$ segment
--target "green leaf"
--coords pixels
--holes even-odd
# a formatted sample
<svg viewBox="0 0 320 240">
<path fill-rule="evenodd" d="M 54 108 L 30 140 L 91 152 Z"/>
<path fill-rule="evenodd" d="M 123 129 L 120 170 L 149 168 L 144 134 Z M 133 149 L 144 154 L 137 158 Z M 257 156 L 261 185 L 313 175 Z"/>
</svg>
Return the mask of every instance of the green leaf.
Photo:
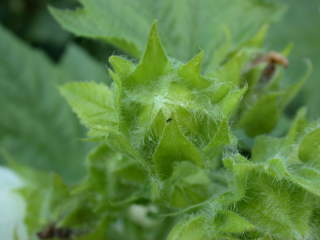
<svg viewBox="0 0 320 240">
<path fill-rule="evenodd" d="M 105 238 L 107 230 L 106 232 L 106 230 L 109 224 L 109 219 L 107 218 L 103 218 L 105 219 L 102 219 L 94 231 L 92 232 L 81 235 L 75 238 L 75 240 L 88 240 L 97 239 L 101 239 Z"/>
<path fill-rule="evenodd" d="M 171 177 L 162 183 L 164 187 L 161 189 L 160 198 L 156 199 L 159 202 L 164 204 L 165 206 L 177 208 L 183 208 L 197 204 L 205 200 L 209 197 L 212 192 L 210 192 L 210 180 L 206 173 L 204 169 L 200 168 L 193 164 L 185 161 L 186 162 L 176 163 Z"/>
<path fill-rule="evenodd" d="M 247 47 L 259 48 L 263 48 L 264 46 L 265 39 L 267 35 L 269 29 L 269 25 L 266 24 L 262 26 L 254 37 L 250 39 L 246 42 L 245 42 L 244 46 Z"/>
<path fill-rule="evenodd" d="M 58 19 L 62 22 L 67 24 L 63 27 L 67 30 L 72 31 L 76 35 L 81 36 L 85 36 L 97 39 L 108 42 L 121 49 L 134 56 L 138 56 L 140 53 L 140 49 L 134 44 L 132 40 L 127 38 L 125 34 L 117 31 L 122 24 L 117 26 L 111 23 L 114 18 L 113 14 L 103 14 L 103 8 L 107 9 L 115 3 L 107 4 L 103 2 L 98 2 L 82 1 L 85 7 L 84 9 L 77 9 L 74 11 L 66 10 L 62 11 L 54 8 L 49 8 L 52 14 Z M 106 25 L 102 22 L 99 23 L 99 18 L 109 21 L 110 24 Z M 139 16 L 137 20 L 139 24 L 147 24 L 143 21 L 139 21 Z M 134 14 L 127 6 L 125 11 L 129 11 L 129 13 Z M 96 5 L 96 3 L 101 4 L 103 6 Z M 115 35 L 116 32 L 119 33 Z"/>
<path fill-rule="evenodd" d="M 308 68 L 301 80 L 285 88 L 280 87 L 280 81 L 284 77 L 281 75 L 277 75 L 267 83 L 262 84 L 261 79 L 264 73 L 266 66 L 264 65 L 251 67 L 245 74 L 244 78 L 248 79 L 249 90 L 246 95 L 244 100 L 245 106 L 242 110 L 240 117 L 239 127 L 244 129 L 248 135 L 252 137 L 263 134 L 272 132 L 275 128 L 281 118 L 282 113 L 290 102 L 297 94 L 300 91 L 306 80 L 309 76 L 312 68 L 310 64 L 308 64 Z"/>
<path fill-rule="evenodd" d="M 319 188 L 320 180 L 320 170 L 317 168 L 310 167 L 306 166 L 302 166 L 294 168 L 293 166 L 290 172 L 293 175 L 290 177 L 293 182 L 300 186 L 307 191 L 316 195 L 320 198 L 320 192 Z"/>
<path fill-rule="evenodd" d="M 268 233 L 279 238 L 288 238 L 301 239 L 312 234 L 311 226 L 307 223 L 310 221 L 314 207 L 313 201 L 319 197 L 319 188 L 320 176 L 318 167 L 315 163 L 317 154 L 312 155 L 314 148 L 301 150 L 310 144 L 307 139 L 310 137 L 311 142 L 315 141 L 317 129 L 310 130 L 306 133 L 302 133 L 308 128 L 303 117 L 304 112 L 301 111 L 287 136 L 283 138 L 275 138 L 264 136 L 258 137 L 253 148 L 251 161 L 247 161 L 242 157 L 234 157 L 225 161 L 226 166 L 234 172 L 235 176 L 234 183 L 236 188 L 234 192 L 243 199 L 237 203 L 236 212 L 245 217 L 259 229 L 264 235 Z M 314 161 L 308 162 L 307 156 Z M 311 150 L 311 155 L 306 154 Z"/>
<path fill-rule="evenodd" d="M 105 145 L 101 145 L 89 155 L 88 168 L 89 173 L 85 183 L 78 190 L 84 190 L 83 194 L 89 191 L 95 194 L 107 199 L 114 201 L 124 200 L 128 199 L 145 187 L 143 182 L 146 180 L 147 174 L 139 163 L 131 159 L 124 156 L 118 152 L 113 151 L 111 148 Z"/>
<path fill-rule="evenodd" d="M 254 165 L 248 161 L 247 163 L 244 162 L 233 165 L 233 170 L 237 177 L 237 181 L 240 188 L 245 189 L 245 193 L 242 200 L 237 203 L 235 208 L 237 212 L 248 220 L 257 227 L 261 233 L 266 234 L 268 233 L 278 238 L 285 238 L 302 239 L 310 234 L 310 227 L 308 224 L 312 211 L 312 197 L 306 192 L 300 188 L 296 187 L 286 180 L 277 180 L 269 170 L 263 170 L 262 166 Z"/>
<path fill-rule="evenodd" d="M 232 137 L 230 132 L 230 128 L 227 121 L 225 120 L 218 124 L 217 130 L 207 146 L 203 149 L 205 156 L 205 157 L 209 163 L 213 166 L 217 166 L 219 163 L 218 159 L 220 158 L 222 153 L 226 146 L 228 146 L 232 144 Z"/>
<path fill-rule="evenodd" d="M 169 235 L 168 236 L 167 240 L 196 240 L 194 239 L 201 240 L 208 240 L 205 230 L 204 225 L 206 221 L 205 217 L 201 215 L 193 217 L 183 222 L 178 223 L 171 231 Z"/>
<path fill-rule="evenodd" d="M 57 67 L 49 58 L 40 51 L 30 47 L 23 43 L 2 27 L 0 27 L 0 54 L 5 57 L 0 60 L 0 99 L 1 105 L 0 128 L 0 140 L 1 148 L 13 155 L 13 158 L 20 162 L 39 169 L 53 171 L 60 174 L 69 182 L 77 181 L 84 174 L 84 170 L 82 161 L 90 144 L 78 140 L 84 135 L 83 130 L 77 122 L 75 118 L 56 88 L 57 85 L 70 80 L 65 72 Z"/>
<path fill-rule="evenodd" d="M 307 61 L 307 69 L 305 73 L 301 78 L 301 79 L 294 84 L 287 88 L 281 100 L 281 108 L 285 108 L 292 100 L 302 88 L 303 86 L 310 76 L 313 70 L 312 67 L 312 63 L 309 61 Z"/>
<path fill-rule="evenodd" d="M 303 237 L 304 236 L 308 236 L 310 229 L 308 225 L 308 220 L 312 211 L 311 204 L 311 200 L 306 193 L 285 182 L 274 182 L 274 179 L 265 175 L 258 176 L 253 174 L 247 177 L 250 178 L 250 183 L 248 180 L 246 199 L 242 201 L 238 204 L 237 208 L 241 215 L 246 217 L 249 221 L 253 223 L 265 233 L 269 232 L 281 238 L 296 238 L 296 235 Z"/>
<path fill-rule="evenodd" d="M 302 161 L 312 166 L 314 166 L 320 169 L 320 128 L 316 128 L 308 133 L 302 138 L 299 149 L 299 156 Z"/>
<path fill-rule="evenodd" d="M 133 1 L 127 0 L 107 0 L 81 0 L 82 7 L 75 10 L 60 10 L 51 7 L 50 11 L 62 26 L 67 30 L 79 36 L 97 39 L 110 43 L 133 56 L 138 57 L 142 52 L 149 26 L 157 18 L 160 24 L 160 31 L 164 37 L 164 42 L 168 49 L 168 54 L 176 57 L 181 60 L 187 60 L 198 52 L 199 48 L 203 49 L 211 56 L 218 47 L 223 43 L 224 39 L 223 32 L 226 27 L 230 30 L 234 40 L 234 45 L 236 46 L 252 37 L 259 28 L 264 24 L 278 18 L 281 8 L 273 4 L 264 4 L 258 1 L 250 0 L 236 0 L 231 4 L 221 0 L 210 1 L 206 0 L 194 1 L 195 0 L 164 1 L 156 2 L 148 0 Z M 241 21 L 241 27 L 239 27 L 239 21 Z"/>
<path fill-rule="evenodd" d="M 134 71 L 135 67 L 135 66 L 131 61 L 119 56 L 114 56 L 114 55 L 109 58 L 109 62 L 110 62 L 115 72 L 124 78 L 131 74 Z"/>
<path fill-rule="evenodd" d="M 287 148 L 286 150 L 284 143 L 283 145 L 283 139 L 281 139 L 269 136 L 260 136 L 255 139 L 255 143 L 252 150 L 252 161 L 257 162 L 266 162 L 271 159 L 279 157 L 286 158 L 290 157 L 289 156 L 287 151 L 286 153 Z"/>
<path fill-rule="evenodd" d="M 288 39 L 295 46 L 290 57 L 290 62 L 289 67 L 286 71 L 286 82 L 291 82 L 304 71 L 305 65 L 304 63 L 306 58 L 311 60 L 314 66 L 319 66 L 320 60 L 318 57 L 320 54 L 320 49 L 316 47 L 320 37 L 320 33 L 316 31 L 309 31 L 310 22 L 320 23 L 320 15 L 317 9 L 320 3 L 316 0 L 312 0 L 305 4 L 298 0 L 291 0 L 288 6 L 288 10 L 281 21 L 271 27 L 267 40 L 272 49 L 280 49 L 288 43 Z M 308 110 L 308 116 L 314 118 L 318 118 L 320 113 L 318 104 L 320 99 L 318 94 L 320 70 L 319 67 L 315 67 L 314 71 L 308 80 L 303 90 L 303 96 L 301 93 L 296 100 L 303 104 L 307 104 Z M 296 35 L 296 29 L 301 29 L 300 33 Z"/>
<path fill-rule="evenodd" d="M 60 90 L 62 94 L 68 101 L 71 106 L 82 122 L 86 127 L 90 129 L 90 135 L 95 136 L 100 135 L 107 136 L 109 132 L 113 128 L 117 126 L 117 114 L 115 113 L 112 93 L 109 88 L 105 85 L 100 84 L 91 82 L 85 82 L 81 83 L 69 83 L 63 86 Z"/>
<path fill-rule="evenodd" d="M 301 108 L 297 113 L 294 120 L 293 121 L 289 130 L 286 137 L 287 138 L 287 142 L 292 143 L 296 141 L 301 137 L 308 125 L 308 123 L 306 117 L 306 108 Z"/>
<path fill-rule="evenodd" d="M 228 210 L 220 213 L 215 217 L 214 224 L 215 226 L 218 230 L 219 231 L 223 233 L 242 233 L 253 230 L 255 229 L 254 225 L 249 222 L 234 212 Z"/>
<path fill-rule="evenodd" d="M 213 75 L 213 77 L 218 79 L 222 82 L 226 82 L 231 84 L 231 85 L 236 87 L 240 87 L 241 79 L 241 72 L 247 62 L 247 55 L 240 51 L 238 52 L 237 52 L 235 56 L 233 56 L 225 63 L 219 68 L 216 70 L 208 74 L 209 76 Z"/>
<path fill-rule="evenodd" d="M 207 239 L 213 240 L 226 239 L 240 239 L 238 238 L 232 238 L 232 236 L 237 236 L 234 234 L 243 234 L 247 232 L 251 231 L 255 229 L 254 225 L 250 223 L 245 219 L 234 212 L 227 210 L 223 210 L 215 214 L 209 215 L 212 213 L 204 213 L 189 217 L 189 218 L 182 221 L 178 222 L 175 226 L 171 231 L 167 239 L 169 240 L 182 239 L 180 240 Z"/>
<path fill-rule="evenodd" d="M 311 222 L 313 233 L 314 236 L 319 236 L 320 232 L 320 229 L 318 227 L 320 223 L 320 210 L 318 206 L 314 211 Z"/>
<path fill-rule="evenodd" d="M 98 62 L 82 49 L 78 46 L 74 44 L 70 44 L 66 50 L 66 52 L 63 57 L 58 66 L 60 70 L 62 70 L 71 77 L 69 78 L 78 81 L 91 81 L 109 83 L 110 81 L 107 74 L 107 70 L 102 64 Z"/>
<path fill-rule="evenodd" d="M 244 87 L 243 88 L 234 90 L 229 92 L 229 94 L 221 100 L 221 110 L 222 114 L 228 118 L 229 118 L 235 113 L 241 102 L 241 100 L 248 88 Z"/>
<path fill-rule="evenodd" d="M 298 139 L 292 142 L 288 142 L 290 135 L 281 139 L 263 136 L 257 138 L 252 153 L 252 161 L 256 162 L 265 163 L 264 168 L 272 175 L 278 179 L 282 179 L 285 178 L 305 190 L 315 195 L 320 196 L 319 193 L 318 186 L 320 179 L 319 165 L 312 162 L 305 161 L 299 150 L 303 146 L 305 146 L 303 141 L 297 146 Z M 318 155 L 313 156 L 312 160 L 316 161 Z M 308 134 L 306 134 L 302 139 L 307 138 Z M 291 130 L 288 134 L 293 134 Z M 297 125 L 293 124 L 293 128 Z"/>
<path fill-rule="evenodd" d="M 281 112 L 278 101 L 279 93 L 272 93 L 272 92 L 263 96 L 259 99 L 253 105 L 248 107 L 247 111 L 245 111 L 241 117 L 239 124 L 240 127 L 245 129 L 246 133 L 250 136 L 256 136 L 264 133 L 268 133 L 272 131 L 276 125 L 280 116 Z"/>
</svg>

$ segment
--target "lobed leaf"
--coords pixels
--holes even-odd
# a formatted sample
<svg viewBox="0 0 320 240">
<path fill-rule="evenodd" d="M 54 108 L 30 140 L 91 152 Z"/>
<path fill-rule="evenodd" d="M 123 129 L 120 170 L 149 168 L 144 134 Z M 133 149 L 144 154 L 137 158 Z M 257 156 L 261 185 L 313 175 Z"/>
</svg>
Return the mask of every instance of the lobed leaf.
<svg viewBox="0 0 320 240">
<path fill-rule="evenodd" d="M 192 57 L 199 49 L 204 49 L 210 57 L 222 44 L 223 46 L 224 38 L 223 32 L 226 27 L 230 30 L 234 41 L 233 46 L 237 47 L 241 43 L 251 38 L 258 29 L 264 24 L 278 18 L 283 9 L 274 4 L 251 0 L 233 0 L 232 5 L 221 0 L 208 1 L 204 0 L 196 1 L 192 0 L 174 1 L 167 0 L 158 2 L 147 0 L 132 1 L 128 0 L 114 1 L 116 0 L 81 0 L 82 7 L 72 10 L 61 10 L 51 7 L 50 10 L 53 15 L 65 29 L 79 36 L 97 39 L 107 42 L 135 57 L 141 56 L 147 33 L 150 25 L 154 19 L 158 19 L 160 24 L 160 31 L 164 37 L 164 42 L 167 47 L 170 56 L 174 56 L 181 60 L 186 60 Z M 240 29 L 238 24 L 239 20 L 242 24 Z"/>
</svg>

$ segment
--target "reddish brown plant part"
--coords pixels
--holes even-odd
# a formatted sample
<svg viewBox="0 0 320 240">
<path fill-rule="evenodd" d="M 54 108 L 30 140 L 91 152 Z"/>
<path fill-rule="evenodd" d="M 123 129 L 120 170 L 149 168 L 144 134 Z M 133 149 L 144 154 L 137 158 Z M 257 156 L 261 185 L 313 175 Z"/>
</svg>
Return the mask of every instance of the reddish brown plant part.
<svg viewBox="0 0 320 240">
<path fill-rule="evenodd" d="M 274 51 L 272 51 L 268 53 L 261 57 L 259 57 L 254 60 L 252 65 L 254 66 L 263 63 L 267 63 L 267 65 L 263 71 L 262 73 L 261 80 L 262 82 L 266 82 L 270 80 L 273 76 L 276 70 L 277 65 L 283 66 L 283 67 L 287 68 L 289 63 L 287 58 L 282 55 L 281 54 Z"/>
<path fill-rule="evenodd" d="M 57 226 L 53 223 L 50 224 L 40 232 L 37 233 L 38 238 L 42 240 L 47 239 L 64 239 L 66 240 L 71 239 L 72 235 L 72 230 L 68 228 L 56 227 Z"/>
</svg>

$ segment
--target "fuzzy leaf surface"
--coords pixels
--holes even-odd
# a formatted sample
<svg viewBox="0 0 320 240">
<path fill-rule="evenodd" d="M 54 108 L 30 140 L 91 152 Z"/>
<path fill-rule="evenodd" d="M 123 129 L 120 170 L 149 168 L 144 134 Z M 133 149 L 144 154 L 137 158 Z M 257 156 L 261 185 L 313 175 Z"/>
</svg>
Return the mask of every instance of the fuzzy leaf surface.
<svg viewBox="0 0 320 240">
<path fill-rule="evenodd" d="M 51 12 L 61 25 L 67 30 L 79 36 L 102 40 L 112 44 L 127 53 L 136 57 L 141 55 L 149 27 L 154 19 L 158 19 L 160 27 L 160 32 L 164 37 L 164 42 L 167 47 L 169 55 L 174 56 L 181 60 L 186 60 L 192 57 L 200 49 L 204 49 L 210 57 L 218 46 L 222 44 L 225 39 L 224 31 L 227 27 L 235 40 L 233 45 L 237 46 L 244 41 L 248 40 L 262 25 L 270 22 L 277 18 L 280 12 L 278 6 L 263 1 L 247 0 L 243 1 L 239 0 L 234 0 L 230 3 L 222 0 L 216 0 L 212 1 L 204 0 L 197 1 L 193 0 L 184 0 L 174 1 L 166 0 L 162 1 L 144 0 L 135 1 L 125 0 L 80 0 L 82 7 L 72 10 L 62 10 L 51 7 Z M 240 29 L 237 23 L 240 21 L 242 22 Z"/>
</svg>

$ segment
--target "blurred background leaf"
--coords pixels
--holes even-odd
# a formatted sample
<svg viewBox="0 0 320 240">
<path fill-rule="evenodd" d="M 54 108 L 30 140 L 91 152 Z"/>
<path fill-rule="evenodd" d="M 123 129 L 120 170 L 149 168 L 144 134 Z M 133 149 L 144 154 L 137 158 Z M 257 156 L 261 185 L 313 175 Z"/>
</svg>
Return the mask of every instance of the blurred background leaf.
<svg viewBox="0 0 320 240">
<path fill-rule="evenodd" d="M 275 2 L 280 2 L 286 4 L 288 8 L 281 21 L 273 25 L 272 26 L 268 35 L 267 45 L 270 48 L 281 51 L 288 43 L 293 43 L 294 47 L 289 57 L 290 64 L 285 76 L 289 82 L 294 81 L 302 75 L 306 68 L 306 59 L 310 59 L 313 65 L 314 70 L 311 76 L 308 80 L 303 91 L 291 106 L 289 110 L 292 115 L 300 105 L 307 105 L 309 117 L 316 118 L 320 116 L 320 110 L 319 106 L 320 102 L 320 94 L 318 93 L 320 88 L 320 30 L 320 0 L 314 0 L 303 1 L 299 0 L 289 0 L 273 1 Z"/>
<path fill-rule="evenodd" d="M 69 81 L 90 80 L 107 81 L 104 67 L 91 58 L 80 48 L 73 45 L 69 47 L 59 66 L 55 64 L 44 54 L 24 44 L 1 26 L 0 31 L 0 56 L 6 56 L 0 59 L 0 104 L 1 108 L 0 123 L 0 144 L 2 150 L 10 153 L 13 157 L 21 162 L 40 169 L 58 172 L 68 181 L 74 181 L 80 178 L 84 172 L 83 160 L 90 145 L 81 139 L 83 131 L 75 117 L 58 92 L 57 85 Z M 80 62 L 85 63 L 80 69 L 87 74 L 79 75 L 74 66 Z"/>
<path fill-rule="evenodd" d="M 109 43 L 130 55 L 134 57 L 139 57 L 145 45 L 149 28 L 153 21 L 158 20 L 159 24 L 159 30 L 168 53 L 168 55 L 182 61 L 186 61 L 190 59 L 202 49 L 204 50 L 207 56 L 211 57 L 219 46 L 223 45 L 229 34 L 232 41 L 231 47 L 236 47 L 253 36 L 263 24 L 267 24 L 277 19 L 281 15 L 283 8 L 281 5 L 261 0 L 233 0 L 231 1 L 219 0 L 210 1 L 206 0 L 178 0 L 174 1 L 168 0 L 157 1 L 151 0 L 141 0 L 137 1 L 125 0 L 80 0 L 81 7 L 71 10 L 54 8 L 50 7 L 50 11 L 64 29 L 71 32 L 75 35 L 98 40 Z"/>
</svg>

